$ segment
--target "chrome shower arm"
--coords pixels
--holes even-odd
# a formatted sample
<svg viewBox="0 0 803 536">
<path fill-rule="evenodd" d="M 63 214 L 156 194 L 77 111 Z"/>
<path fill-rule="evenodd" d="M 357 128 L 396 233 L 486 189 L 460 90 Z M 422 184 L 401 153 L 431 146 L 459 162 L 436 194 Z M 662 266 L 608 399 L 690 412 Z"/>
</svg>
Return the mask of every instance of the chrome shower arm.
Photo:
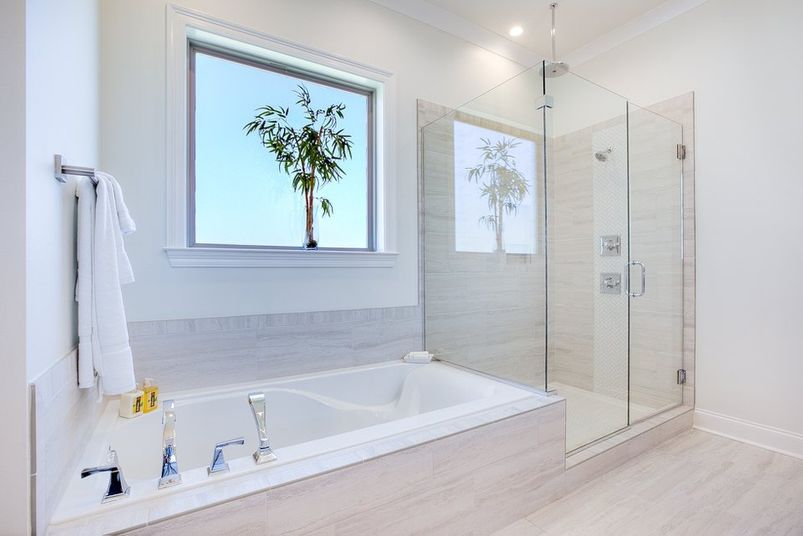
<svg viewBox="0 0 803 536">
<path fill-rule="evenodd" d="M 550 4 L 551 14 L 551 55 L 553 63 L 557 61 L 556 44 L 556 8 L 558 4 L 555 2 Z"/>
</svg>

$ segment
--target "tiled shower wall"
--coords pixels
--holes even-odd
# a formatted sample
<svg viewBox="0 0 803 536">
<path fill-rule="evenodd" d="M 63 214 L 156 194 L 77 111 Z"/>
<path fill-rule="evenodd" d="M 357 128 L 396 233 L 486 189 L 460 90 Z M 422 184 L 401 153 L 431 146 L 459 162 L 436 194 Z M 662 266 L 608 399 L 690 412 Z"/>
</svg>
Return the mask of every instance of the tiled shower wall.
<svg viewBox="0 0 803 536">
<path fill-rule="evenodd" d="M 422 328 L 419 306 L 404 307 L 192 319 L 134 322 L 128 324 L 137 378 L 154 377 L 162 389 L 171 391 L 224 385 L 382 362 L 399 359 L 409 352 L 422 348 Z"/>
</svg>

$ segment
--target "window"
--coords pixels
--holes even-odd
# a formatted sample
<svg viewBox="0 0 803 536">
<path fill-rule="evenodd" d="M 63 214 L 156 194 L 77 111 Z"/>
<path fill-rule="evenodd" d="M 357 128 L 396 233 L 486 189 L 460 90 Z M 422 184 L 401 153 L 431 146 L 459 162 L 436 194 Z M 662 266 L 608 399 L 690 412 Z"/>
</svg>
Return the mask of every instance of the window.
<svg viewBox="0 0 803 536">
<path fill-rule="evenodd" d="M 321 249 L 375 250 L 374 118 L 374 89 L 301 71 L 278 63 L 190 44 L 189 88 L 188 246 L 298 249 L 303 243 L 305 227 L 305 211 L 301 193 L 293 190 L 291 177 L 280 168 L 272 153 L 263 147 L 257 134 L 246 136 L 243 126 L 253 119 L 257 109 L 266 105 L 289 107 L 291 125 L 303 123 L 302 112 L 296 107 L 294 90 L 300 85 L 307 87 L 314 108 L 324 108 L 332 104 L 342 103 L 346 106 L 344 118 L 338 122 L 353 142 L 352 157 L 341 162 L 344 172 L 342 180 L 324 185 L 319 192 L 331 201 L 334 210 L 331 216 L 324 217 L 319 212 L 315 220 L 317 238 Z"/>
<path fill-rule="evenodd" d="M 459 252 L 473 252 L 488 253 L 498 251 L 517 254 L 535 254 L 537 229 L 536 220 L 536 142 L 461 121 L 454 121 L 455 250 Z M 473 176 L 469 176 L 472 169 L 481 171 Z"/>
</svg>

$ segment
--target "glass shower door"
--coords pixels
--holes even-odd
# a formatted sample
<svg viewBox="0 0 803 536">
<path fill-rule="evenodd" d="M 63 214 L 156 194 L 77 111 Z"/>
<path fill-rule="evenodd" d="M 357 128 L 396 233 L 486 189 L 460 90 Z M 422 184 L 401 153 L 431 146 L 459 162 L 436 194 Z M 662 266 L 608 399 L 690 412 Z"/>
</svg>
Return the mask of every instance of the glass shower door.
<svg viewBox="0 0 803 536">
<path fill-rule="evenodd" d="M 630 423 L 635 422 L 682 403 L 682 387 L 678 382 L 678 370 L 682 369 L 683 342 L 682 161 L 677 146 L 683 142 L 681 125 L 651 111 L 629 104 L 629 119 L 630 262 L 625 272 L 629 274 L 630 318 Z"/>
<path fill-rule="evenodd" d="M 567 400 L 567 451 L 575 450 L 629 426 L 629 394 L 628 383 L 629 299 L 624 290 L 624 266 L 629 258 L 628 221 L 628 112 L 626 99 L 571 73 L 545 80 L 545 89 L 552 106 L 547 112 L 548 140 L 547 180 L 548 248 L 548 386 Z"/>
</svg>

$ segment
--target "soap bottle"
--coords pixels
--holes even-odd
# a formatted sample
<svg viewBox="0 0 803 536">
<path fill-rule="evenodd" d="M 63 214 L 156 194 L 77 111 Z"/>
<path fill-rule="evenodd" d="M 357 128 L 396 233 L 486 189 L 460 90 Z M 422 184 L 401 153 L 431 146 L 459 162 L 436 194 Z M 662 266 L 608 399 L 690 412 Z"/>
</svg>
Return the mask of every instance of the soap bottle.
<svg viewBox="0 0 803 536">
<path fill-rule="evenodd" d="M 143 404 L 144 402 L 143 412 L 148 413 L 157 409 L 158 405 L 158 387 L 152 378 L 145 378 L 143 381 L 143 385 L 142 390 L 144 394 Z"/>
<path fill-rule="evenodd" d="M 144 407 L 144 391 L 136 389 L 120 395 L 119 416 L 126 418 L 133 418 L 142 415 Z"/>
</svg>

